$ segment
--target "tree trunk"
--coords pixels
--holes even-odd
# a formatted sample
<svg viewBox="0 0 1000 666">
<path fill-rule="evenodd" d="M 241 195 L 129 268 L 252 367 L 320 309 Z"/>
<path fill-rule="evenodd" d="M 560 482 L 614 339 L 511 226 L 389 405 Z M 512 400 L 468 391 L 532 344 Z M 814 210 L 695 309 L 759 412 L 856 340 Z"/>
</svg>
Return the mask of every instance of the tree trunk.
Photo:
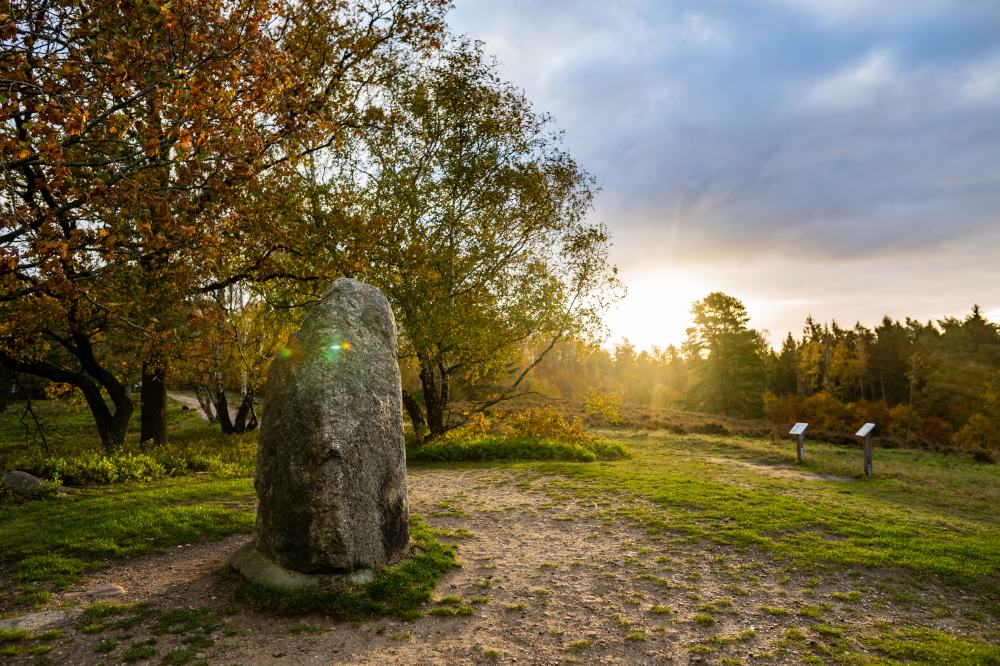
<svg viewBox="0 0 1000 666">
<path fill-rule="evenodd" d="M 431 438 L 438 437 L 446 432 L 445 412 L 448 404 L 448 375 L 445 367 L 441 362 L 433 363 L 420 358 L 420 375 L 426 412 L 426 424 Z"/>
<path fill-rule="evenodd" d="M 235 431 L 228 408 L 228 400 L 224 389 L 221 385 L 216 389 L 215 402 L 215 406 L 218 420 L 223 434 L 233 434 Z"/>
<path fill-rule="evenodd" d="M 203 412 L 211 425 L 217 422 L 217 416 L 214 409 L 211 390 L 204 386 L 199 385 L 195 389 L 196 397 Z"/>
<path fill-rule="evenodd" d="M 162 362 L 144 361 L 142 369 L 142 382 L 140 391 L 141 409 L 140 434 L 140 442 L 143 447 L 150 442 L 154 445 L 164 445 L 167 440 L 166 413 L 166 367 Z"/>
<path fill-rule="evenodd" d="M 423 438 L 427 430 L 427 425 L 420 406 L 414 397 L 408 392 L 404 390 L 402 394 L 403 405 L 409 415 L 415 436 L 419 439 Z"/>
<path fill-rule="evenodd" d="M 134 403 L 122 393 L 120 402 L 116 403 L 114 413 L 108 406 L 104 399 L 99 386 L 89 382 L 77 386 L 83 394 L 94 419 L 104 451 L 108 454 L 116 453 L 122 448 L 125 442 L 129 422 L 134 409 Z"/>
<path fill-rule="evenodd" d="M 242 396 L 233 425 L 233 432 L 238 433 L 248 432 L 256 428 L 258 424 L 255 412 L 253 407 L 254 399 L 254 391 L 247 386 Z"/>
<path fill-rule="evenodd" d="M 86 374 L 71 371 L 43 360 L 25 361 L 13 358 L 0 347 L 0 363 L 12 371 L 32 375 L 51 381 L 68 383 L 81 390 L 91 412 L 105 453 L 115 453 L 124 445 L 134 404 L 128 395 L 127 388 L 117 377 L 99 364 L 94 356 L 90 340 L 78 333 L 74 338 L 75 346 L 64 344 L 77 358 Z M 114 413 L 108 406 L 101 392 L 103 387 L 114 406 Z"/>
</svg>

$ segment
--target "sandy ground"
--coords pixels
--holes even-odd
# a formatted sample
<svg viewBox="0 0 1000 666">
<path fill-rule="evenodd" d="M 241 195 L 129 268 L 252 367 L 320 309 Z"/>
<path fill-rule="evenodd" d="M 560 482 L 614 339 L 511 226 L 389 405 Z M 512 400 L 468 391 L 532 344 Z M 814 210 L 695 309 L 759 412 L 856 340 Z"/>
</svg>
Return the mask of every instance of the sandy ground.
<svg viewBox="0 0 1000 666">
<path fill-rule="evenodd" d="M 801 653 L 779 651 L 787 629 L 820 621 L 845 627 L 846 633 L 880 619 L 897 620 L 900 612 L 878 592 L 867 590 L 863 598 L 846 606 L 830 600 L 831 593 L 853 591 L 860 583 L 842 572 L 827 579 L 798 575 L 791 566 L 750 551 L 738 552 L 668 533 L 651 536 L 625 519 L 608 517 L 625 502 L 632 506 L 641 500 L 606 496 L 580 498 L 562 488 L 557 479 L 506 470 L 418 470 L 410 473 L 411 509 L 439 530 L 468 530 L 463 538 L 443 537 L 458 546 L 462 567 L 444 576 L 436 596 L 481 597 L 473 617 L 427 617 L 411 621 L 339 622 L 321 615 L 286 619 L 244 608 L 224 617 L 225 626 L 197 656 L 213 664 L 448 664 L 503 663 L 534 664 L 587 663 L 625 664 L 718 663 L 725 657 L 751 663 L 801 663 Z M 218 542 L 178 547 L 168 554 L 134 560 L 83 581 L 53 603 L 68 602 L 76 592 L 101 583 L 118 583 L 129 591 L 114 601 L 144 601 L 161 608 L 223 608 L 231 598 L 232 580 L 225 575 L 228 559 L 248 537 L 234 536 Z M 140 630 L 123 636 L 87 635 L 68 628 L 56 651 L 47 656 L 59 664 L 121 663 L 126 645 L 145 638 Z M 796 616 L 796 608 L 828 602 L 831 610 L 821 621 Z M 941 599 L 928 599 L 906 620 L 920 622 Z M 110 638 L 121 641 L 119 648 L 107 655 L 95 653 L 95 645 Z M 170 648 L 169 637 L 159 637 L 157 657 L 145 663 L 157 663 Z M 709 627 L 697 622 L 696 614 L 707 612 L 718 621 Z M 765 607 L 787 608 L 785 614 L 767 613 Z"/>
<path fill-rule="evenodd" d="M 171 399 L 183 405 L 196 412 L 202 419 L 207 421 L 208 417 L 203 410 L 197 398 L 191 395 L 183 393 L 168 391 L 167 395 Z M 229 410 L 231 419 L 235 419 L 236 413 L 230 406 Z"/>
</svg>

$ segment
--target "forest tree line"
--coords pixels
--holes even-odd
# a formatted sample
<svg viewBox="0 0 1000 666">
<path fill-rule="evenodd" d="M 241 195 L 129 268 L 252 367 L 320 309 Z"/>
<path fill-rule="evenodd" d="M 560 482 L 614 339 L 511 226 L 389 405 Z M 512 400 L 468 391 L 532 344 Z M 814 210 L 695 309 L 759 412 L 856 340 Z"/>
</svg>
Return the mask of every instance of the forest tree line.
<svg viewBox="0 0 1000 666">
<path fill-rule="evenodd" d="M 618 396 L 623 404 L 658 409 L 687 409 L 750 418 L 766 417 L 781 426 L 808 420 L 813 430 L 852 433 L 865 421 L 877 423 L 879 433 L 917 445 L 1000 451 L 1000 326 L 986 319 L 977 305 L 963 318 L 947 317 L 932 323 L 886 317 L 872 329 L 860 324 L 848 328 L 807 318 L 800 336 L 789 334 L 776 349 L 770 347 L 762 333 L 749 328 L 746 310 L 738 300 L 716 292 L 693 306 L 693 324 L 683 345 L 639 351 L 626 340 L 610 351 L 596 345 L 562 344 L 539 365 L 532 387 L 543 395 L 584 402 L 594 390 Z"/>
</svg>

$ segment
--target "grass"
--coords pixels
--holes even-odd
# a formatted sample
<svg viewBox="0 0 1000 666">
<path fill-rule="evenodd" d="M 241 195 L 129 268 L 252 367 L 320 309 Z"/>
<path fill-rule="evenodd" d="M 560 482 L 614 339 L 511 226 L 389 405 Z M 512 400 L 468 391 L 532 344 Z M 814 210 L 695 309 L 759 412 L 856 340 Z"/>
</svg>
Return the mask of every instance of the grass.
<svg viewBox="0 0 1000 666">
<path fill-rule="evenodd" d="M 84 573 L 108 567 L 115 561 L 164 550 L 168 547 L 252 531 L 254 516 L 248 505 L 254 497 L 251 479 L 219 479 L 183 478 L 81 491 L 60 499 L 0 507 L 0 562 L 15 580 L 27 583 L 47 583 L 60 587 L 68 586 Z M 33 586 L 34 593 L 26 599 L 31 601 L 39 588 Z"/>
<path fill-rule="evenodd" d="M 882 656 L 907 663 L 949 664 L 951 666 L 1000 666 L 1000 647 L 970 638 L 953 636 L 940 631 L 921 628 L 912 628 L 898 629 L 883 625 L 876 636 L 870 642 L 870 648 Z M 885 663 L 872 660 L 864 663 Z"/>
<path fill-rule="evenodd" d="M 918 574 L 932 574 L 964 585 L 989 578 L 1000 572 L 1000 526 L 994 508 L 1000 504 L 1000 467 L 982 465 L 963 458 L 909 450 L 878 450 L 875 479 L 842 482 L 765 474 L 740 462 L 762 465 L 791 465 L 795 459 L 791 446 L 734 437 L 680 436 L 667 433 L 643 434 L 625 439 L 634 458 L 591 465 L 552 463 L 540 465 L 540 472 L 569 476 L 565 486 L 581 493 L 633 494 L 653 501 L 656 511 L 627 505 L 620 515 L 653 530 L 670 529 L 702 540 L 735 546 L 763 548 L 778 557 L 812 568 L 816 563 L 853 567 L 900 567 Z M 856 477 L 860 458 L 856 451 L 813 442 L 804 472 Z"/>
<path fill-rule="evenodd" d="M 258 609 L 285 615 L 295 615 L 322 612 L 341 619 L 365 619 L 378 616 L 395 616 L 405 620 L 420 617 L 422 606 L 431 599 L 438 580 L 445 573 L 458 565 L 455 548 L 436 540 L 432 530 L 417 516 L 411 515 L 410 536 L 415 546 L 409 555 L 399 563 L 379 571 L 371 582 L 361 585 L 333 589 L 311 588 L 295 591 L 275 590 L 241 578 L 237 583 L 236 598 L 250 603 Z M 431 614 L 468 615 L 475 613 L 470 606 L 444 605 L 430 610 Z"/>
<path fill-rule="evenodd" d="M 701 543 L 722 557 L 743 551 L 780 563 L 779 583 L 801 586 L 800 599 L 760 599 L 746 610 L 770 624 L 780 623 L 780 650 L 791 650 L 800 663 L 834 658 L 857 664 L 922 663 L 1000 664 L 995 627 L 1000 619 L 1000 467 L 922 451 L 876 449 L 874 480 L 860 478 L 859 450 L 810 442 L 805 465 L 794 465 L 794 444 L 749 438 L 619 430 L 599 434 L 623 440 L 631 458 L 560 458 L 550 451 L 537 452 L 543 437 L 511 438 L 507 462 L 483 463 L 480 453 L 458 455 L 446 468 L 502 467 L 547 477 L 541 487 L 559 507 L 569 499 L 591 506 L 596 523 L 637 526 L 656 539 Z M 86 489 L 59 499 L 0 506 L 0 570 L 20 587 L 5 602 L 27 606 L 47 603 L 50 590 L 74 582 L 82 574 L 136 556 L 251 529 L 253 489 L 246 462 L 254 438 L 226 439 L 188 416 L 173 417 L 171 449 L 149 453 L 159 465 L 169 455 L 191 458 L 210 453 L 243 471 L 231 476 L 224 467 L 206 468 L 206 474 Z M 433 530 L 416 519 L 412 531 L 421 549 L 368 585 L 337 592 L 277 593 L 239 582 L 238 595 L 253 605 L 288 614 L 318 611 L 340 618 L 360 619 L 382 614 L 410 618 L 420 615 L 467 616 L 489 597 L 445 598 L 428 607 L 437 579 L 456 564 L 455 549 L 436 540 L 477 538 L 463 526 Z M 165 663 L 184 663 L 191 651 L 209 644 L 215 615 L 153 613 L 141 607 L 89 608 L 77 629 L 85 634 L 149 626 L 135 637 L 181 632 L 185 644 L 162 658 Z M 927 585 L 961 590 L 963 605 L 954 609 L 955 634 L 933 627 L 898 625 L 850 629 L 843 618 L 873 604 L 914 605 Z M 663 570 L 636 576 L 693 593 L 701 583 L 694 561 L 663 556 L 628 559 L 635 567 L 654 560 Z M 692 598 L 698 615 L 677 614 L 707 627 L 735 620 L 749 600 Z M 95 644 L 121 662 L 157 647 L 118 636 Z M 3 655 L 21 654 L 46 643 L 35 637 L 0 637 Z M 12 409 L 0 417 L 0 456 L 31 454 L 10 444 Z M 434 514 L 460 519 L 469 515 L 457 499 L 436 506 Z M 701 639 L 719 649 L 754 637 L 738 633 Z M 81 460 L 73 451 L 93 449 L 89 442 L 74 450 L 64 442 L 55 446 L 53 456 Z M 548 588 L 533 588 L 532 603 L 544 602 Z M 502 604 L 503 611 L 525 612 L 526 603 Z M 60 421 L 71 434 L 80 422 L 71 416 Z M 463 450 L 482 445 L 481 439 L 450 445 Z M 834 592 L 823 584 L 834 579 L 850 584 Z M 586 649 L 589 640 L 567 644 L 570 652 Z M 670 608 L 653 604 L 649 613 L 667 615 Z M 492 585 L 482 576 L 473 583 L 484 590 Z M 741 587 L 726 587 L 734 595 L 750 594 Z M 872 570 L 877 571 L 882 586 L 872 584 Z M 558 566 L 540 565 L 547 577 Z M 390 636 L 394 641 L 410 638 L 407 632 Z M 186 475 L 191 466 L 173 468 Z M 639 631 L 623 623 L 623 632 Z M 823 479 L 832 474 L 847 481 Z M 658 575 L 670 570 L 673 580 Z"/>
</svg>

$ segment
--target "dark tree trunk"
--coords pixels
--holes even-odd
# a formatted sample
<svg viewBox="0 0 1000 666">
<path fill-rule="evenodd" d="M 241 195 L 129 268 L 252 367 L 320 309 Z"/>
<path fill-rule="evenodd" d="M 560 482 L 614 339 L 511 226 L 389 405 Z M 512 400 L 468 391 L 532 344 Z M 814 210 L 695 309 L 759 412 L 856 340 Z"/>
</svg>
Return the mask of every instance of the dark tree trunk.
<svg viewBox="0 0 1000 666">
<path fill-rule="evenodd" d="M 427 431 L 427 425 L 421 407 L 414 397 L 408 392 L 404 390 L 402 394 L 403 405 L 409 416 L 413 427 L 414 433 L 417 438 L 422 438 Z"/>
<path fill-rule="evenodd" d="M 242 433 L 251 431 L 257 427 L 258 423 L 254 408 L 254 391 L 249 388 L 243 393 L 233 425 L 233 431 L 236 433 Z"/>
<path fill-rule="evenodd" d="M 233 423 L 229 412 L 228 401 L 224 388 L 220 386 L 216 391 L 215 400 L 215 406 L 218 420 L 223 434 L 233 434 L 235 431 Z"/>
<path fill-rule="evenodd" d="M 142 381 L 140 394 L 141 408 L 140 435 L 140 442 L 144 446 L 150 443 L 154 445 L 164 445 L 167 440 L 166 413 L 166 366 L 161 362 L 144 361 L 142 369 Z"/>
<path fill-rule="evenodd" d="M 91 382 L 84 382 L 78 385 L 90 409 L 101 440 L 102 446 L 106 453 L 114 453 L 121 450 L 125 442 L 129 423 L 134 409 L 134 403 L 126 397 L 123 390 L 119 401 L 115 405 L 114 413 L 108 406 L 101 392 L 101 387 Z"/>
<path fill-rule="evenodd" d="M 11 371 L 27 374 L 51 381 L 71 384 L 81 391 L 91 411 L 105 453 L 115 453 L 124 445 L 134 404 L 128 395 L 126 387 L 111 373 L 97 363 L 89 341 L 84 335 L 76 334 L 70 339 L 59 339 L 60 343 L 77 357 L 83 371 L 75 372 L 43 360 L 25 361 L 15 359 L 0 349 L 0 362 Z M 108 406 L 101 392 L 102 387 L 106 391 L 114 408 L 113 412 Z"/>
<path fill-rule="evenodd" d="M 211 390 L 204 386 L 199 386 L 195 388 L 196 397 L 203 412 L 210 423 L 216 423 L 217 417 L 214 408 Z"/>
<path fill-rule="evenodd" d="M 420 358 L 420 375 L 426 412 L 426 425 L 429 432 L 429 437 L 433 438 L 444 434 L 448 430 L 445 416 L 449 398 L 449 386 L 447 369 L 442 362 L 431 362 Z"/>
</svg>

